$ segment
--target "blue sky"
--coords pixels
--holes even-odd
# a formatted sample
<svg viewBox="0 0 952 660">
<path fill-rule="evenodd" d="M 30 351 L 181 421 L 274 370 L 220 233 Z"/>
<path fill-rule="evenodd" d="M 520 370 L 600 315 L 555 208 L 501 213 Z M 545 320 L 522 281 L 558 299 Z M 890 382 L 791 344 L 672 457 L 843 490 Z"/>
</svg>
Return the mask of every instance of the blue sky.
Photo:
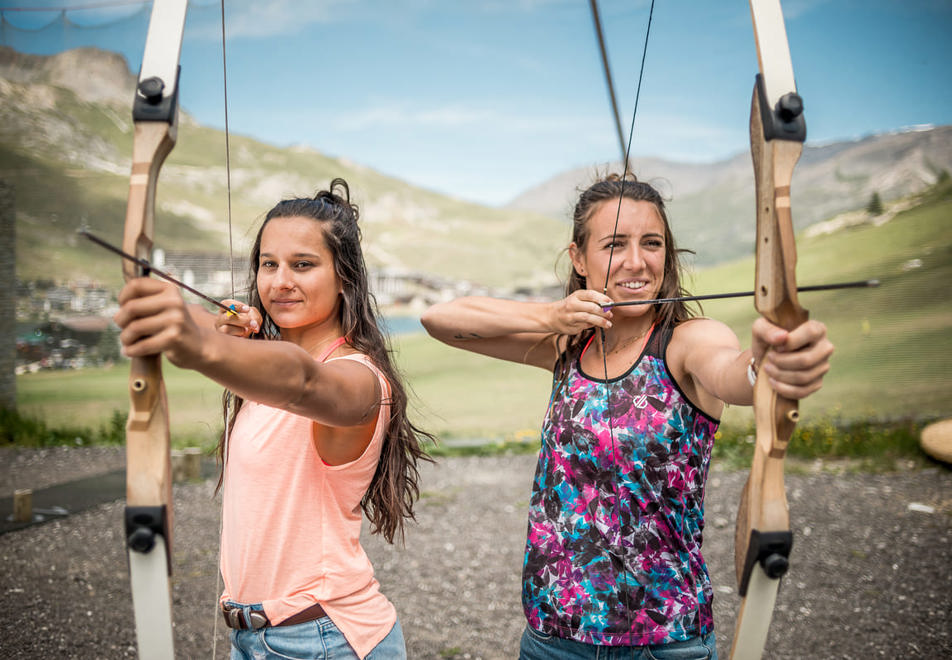
<svg viewBox="0 0 952 660">
<path fill-rule="evenodd" d="M 230 131 L 279 145 L 306 144 L 430 189 L 488 204 L 502 204 L 526 189 L 566 169 L 618 158 L 618 149 L 588 4 L 585 0 L 228 0 L 225 6 Z M 809 143 L 817 144 L 920 125 L 952 123 L 952 0 L 787 0 L 783 3 L 797 84 L 805 103 Z M 742 0 L 656 0 L 631 154 L 697 162 L 713 161 L 746 150 L 750 94 L 757 67 L 748 3 Z M 122 52 L 137 71 L 145 37 L 148 7 L 140 3 L 56 13 L 13 11 L 9 8 L 73 7 L 103 4 L 110 0 L 1 0 L 0 42 L 28 52 L 49 53 L 86 44 Z M 189 8 L 182 61 L 181 104 L 203 124 L 223 128 L 221 9 L 215 0 L 195 0 Z M 643 0 L 599 0 L 624 125 L 630 122 L 650 2 Z"/>
</svg>

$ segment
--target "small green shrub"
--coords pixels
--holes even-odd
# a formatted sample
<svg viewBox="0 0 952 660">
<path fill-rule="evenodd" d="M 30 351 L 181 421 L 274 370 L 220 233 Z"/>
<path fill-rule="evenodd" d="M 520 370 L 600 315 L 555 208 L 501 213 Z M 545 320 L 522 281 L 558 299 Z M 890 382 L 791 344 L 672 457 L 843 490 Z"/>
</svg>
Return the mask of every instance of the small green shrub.
<svg viewBox="0 0 952 660">
<path fill-rule="evenodd" d="M 66 426 L 50 427 L 44 420 L 19 414 L 16 410 L 0 409 L 0 446 L 13 446 L 33 448 L 56 446 L 114 445 L 124 443 L 124 432 L 125 421 L 120 411 L 114 411 L 110 419 L 97 429 L 75 426 Z"/>
<path fill-rule="evenodd" d="M 797 426 L 788 446 L 787 456 L 800 459 L 850 459 L 858 461 L 861 467 L 872 470 L 893 469 L 899 460 L 926 461 L 919 447 L 919 436 L 922 428 L 932 420 L 919 420 L 910 418 L 883 420 L 842 421 L 832 416 Z M 715 460 L 723 461 L 731 467 L 740 468 L 749 465 L 753 452 L 756 434 L 753 424 L 743 427 L 724 427 L 717 432 L 713 453 Z"/>
</svg>

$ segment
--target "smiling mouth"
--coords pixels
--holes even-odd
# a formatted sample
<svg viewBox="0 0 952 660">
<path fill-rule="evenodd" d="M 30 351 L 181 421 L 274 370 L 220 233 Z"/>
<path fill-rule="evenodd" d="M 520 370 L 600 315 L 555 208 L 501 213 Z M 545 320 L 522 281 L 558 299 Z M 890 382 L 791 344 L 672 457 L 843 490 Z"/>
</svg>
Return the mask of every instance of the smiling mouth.
<svg viewBox="0 0 952 660">
<path fill-rule="evenodd" d="M 647 282 L 623 282 L 617 284 L 618 288 L 633 292 L 637 292 L 646 289 L 648 285 Z"/>
</svg>

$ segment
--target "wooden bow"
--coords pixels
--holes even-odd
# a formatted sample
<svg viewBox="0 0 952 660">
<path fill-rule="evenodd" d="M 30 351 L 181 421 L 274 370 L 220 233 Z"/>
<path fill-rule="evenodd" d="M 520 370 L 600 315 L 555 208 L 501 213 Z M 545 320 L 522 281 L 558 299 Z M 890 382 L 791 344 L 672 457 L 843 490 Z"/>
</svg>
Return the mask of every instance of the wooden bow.
<svg viewBox="0 0 952 660">
<path fill-rule="evenodd" d="M 125 521 L 130 577 L 139 654 L 141 658 L 174 658 L 171 595 L 172 498 L 168 407 L 161 369 L 161 354 L 132 359 L 130 382 L 131 407 L 126 429 L 127 455 L 127 497 Z M 187 0 L 155 0 L 133 106 L 134 135 L 132 169 L 122 249 L 141 259 L 151 259 L 153 240 L 155 194 L 160 167 L 176 142 L 179 61 Z M 123 273 L 126 280 L 149 274 L 139 263 L 123 262 Z"/>
<path fill-rule="evenodd" d="M 801 154 L 806 135 L 802 100 L 796 91 L 788 43 L 779 0 L 750 0 L 760 71 L 756 79 L 750 116 L 750 138 L 756 185 L 757 223 L 755 306 L 759 313 L 775 324 L 790 331 L 808 319 L 808 313 L 798 303 L 795 273 L 796 249 L 791 211 L 790 188 L 793 170 Z M 764 649 L 781 577 L 786 573 L 792 542 L 783 473 L 786 449 L 799 416 L 797 402 L 783 398 L 772 389 L 766 376 L 758 375 L 754 391 L 756 442 L 752 465 L 738 511 L 735 541 L 735 560 L 741 601 L 730 658 L 760 658 Z"/>
</svg>

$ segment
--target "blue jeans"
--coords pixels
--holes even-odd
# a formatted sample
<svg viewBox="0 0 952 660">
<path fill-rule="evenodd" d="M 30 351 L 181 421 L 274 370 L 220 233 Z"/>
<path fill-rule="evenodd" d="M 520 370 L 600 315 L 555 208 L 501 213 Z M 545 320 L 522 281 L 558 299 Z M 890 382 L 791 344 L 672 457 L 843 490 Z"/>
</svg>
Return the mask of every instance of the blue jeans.
<svg viewBox="0 0 952 660">
<path fill-rule="evenodd" d="M 298 660 L 357 660 L 358 656 L 328 616 L 313 621 L 287 626 L 269 626 L 256 630 L 231 630 L 231 660 L 293 659 Z M 405 643 L 399 619 L 388 634 L 367 656 L 365 660 L 406 660 Z M 260 606 L 249 606 L 250 610 L 261 610 Z"/>
<path fill-rule="evenodd" d="M 717 660 L 717 654 L 714 633 L 684 641 L 658 645 L 617 647 L 592 645 L 548 635 L 534 630 L 527 626 L 521 638 L 519 660 Z"/>
</svg>

